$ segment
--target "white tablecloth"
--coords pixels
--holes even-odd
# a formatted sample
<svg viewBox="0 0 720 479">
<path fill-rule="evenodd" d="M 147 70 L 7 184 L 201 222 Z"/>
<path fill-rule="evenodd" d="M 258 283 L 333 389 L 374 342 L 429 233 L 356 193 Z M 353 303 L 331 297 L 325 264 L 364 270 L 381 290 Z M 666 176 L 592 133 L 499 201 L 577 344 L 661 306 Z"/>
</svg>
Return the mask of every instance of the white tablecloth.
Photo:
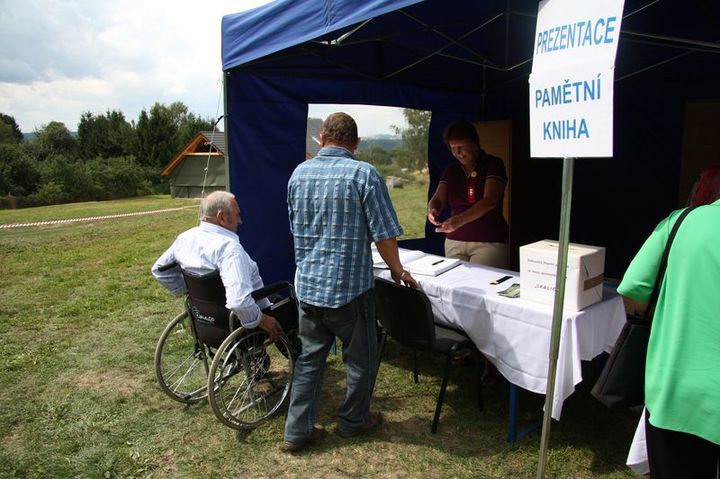
<svg viewBox="0 0 720 479">
<path fill-rule="evenodd" d="M 647 456 L 645 425 L 645 417 L 646 411 L 644 408 L 634 435 L 629 453 L 627 458 L 626 463 L 636 474 L 640 475 L 649 474 L 649 468 Z"/>
<path fill-rule="evenodd" d="M 501 374 L 511 383 L 536 393 L 545 394 L 546 390 L 553 307 L 517 298 L 506 298 L 496 294 L 519 281 L 519 273 L 473 264 L 464 263 L 436 277 L 414 275 L 431 301 L 437 322 L 450 325 L 465 331 L 483 354 L 493 362 Z M 579 312 L 564 312 L 556 377 L 552 416 L 556 420 L 560 419 L 563 401 L 574 392 L 575 386 L 582 380 L 580 360 L 590 360 L 604 351 L 610 351 L 625 322 L 625 311 L 621 297 L 606 289 L 602 301 L 592 305 Z M 513 277 L 497 286 L 488 283 L 508 274 Z M 389 270 L 375 270 L 377 276 L 389 278 Z"/>
</svg>

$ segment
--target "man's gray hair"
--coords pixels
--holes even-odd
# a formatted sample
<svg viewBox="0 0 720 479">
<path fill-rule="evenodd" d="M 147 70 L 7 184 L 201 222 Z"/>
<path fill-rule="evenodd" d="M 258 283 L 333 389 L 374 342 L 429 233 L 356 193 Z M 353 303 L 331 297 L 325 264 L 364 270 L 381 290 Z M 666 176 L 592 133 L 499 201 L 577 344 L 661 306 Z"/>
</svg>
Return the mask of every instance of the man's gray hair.
<svg viewBox="0 0 720 479">
<path fill-rule="evenodd" d="M 207 195 L 202 201 L 200 207 L 200 219 L 203 221 L 214 220 L 219 212 L 221 211 L 226 214 L 231 214 L 232 205 L 231 200 L 235 198 L 235 195 L 229 192 L 223 191 L 214 191 Z"/>
</svg>

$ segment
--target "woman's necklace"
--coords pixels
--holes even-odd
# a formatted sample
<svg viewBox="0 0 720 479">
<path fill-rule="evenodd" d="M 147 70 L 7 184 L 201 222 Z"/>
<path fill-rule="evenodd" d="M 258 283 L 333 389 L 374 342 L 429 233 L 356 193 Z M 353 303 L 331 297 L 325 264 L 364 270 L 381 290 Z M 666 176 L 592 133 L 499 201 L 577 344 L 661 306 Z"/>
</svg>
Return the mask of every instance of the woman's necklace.
<svg viewBox="0 0 720 479">
<path fill-rule="evenodd" d="M 477 172 L 475 169 L 477 165 L 477 161 L 475 161 L 472 168 L 472 171 L 470 172 L 465 171 L 467 179 L 466 184 L 466 199 L 469 204 L 474 204 L 477 200 Z"/>
</svg>

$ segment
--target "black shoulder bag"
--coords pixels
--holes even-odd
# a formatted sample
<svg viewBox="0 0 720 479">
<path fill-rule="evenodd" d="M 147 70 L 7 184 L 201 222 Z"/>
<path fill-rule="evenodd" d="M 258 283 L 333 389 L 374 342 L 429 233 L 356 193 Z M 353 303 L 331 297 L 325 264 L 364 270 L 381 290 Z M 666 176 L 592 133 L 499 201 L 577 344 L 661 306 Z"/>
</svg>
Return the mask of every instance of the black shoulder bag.
<svg viewBox="0 0 720 479">
<path fill-rule="evenodd" d="M 609 408 L 618 408 L 644 405 L 644 392 L 646 357 L 652 321 L 652 316 L 666 270 L 668 258 L 672 243 L 680 225 L 693 208 L 686 208 L 677 219 L 668 238 L 658 272 L 653 292 L 643 316 L 627 315 L 626 322 L 591 393 L 597 399 Z"/>
</svg>

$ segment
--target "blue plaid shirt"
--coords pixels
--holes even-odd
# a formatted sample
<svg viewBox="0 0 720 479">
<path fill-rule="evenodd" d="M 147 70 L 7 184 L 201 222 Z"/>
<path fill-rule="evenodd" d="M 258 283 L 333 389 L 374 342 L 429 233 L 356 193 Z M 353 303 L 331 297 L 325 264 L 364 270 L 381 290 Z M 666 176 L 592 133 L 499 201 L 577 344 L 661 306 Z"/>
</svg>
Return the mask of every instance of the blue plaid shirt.
<svg viewBox="0 0 720 479">
<path fill-rule="evenodd" d="M 296 168 L 288 183 L 288 202 L 291 230 L 294 237 L 295 258 L 297 267 L 295 285 L 299 299 L 304 302 L 323 307 L 336 308 L 344 305 L 373 286 L 372 257 L 370 243 L 396 237 L 403 233 L 382 178 L 372 165 L 356 160 L 349 150 L 338 147 L 325 147 L 320 150 L 317 157 L 301 164 Z"/>
</svg>

